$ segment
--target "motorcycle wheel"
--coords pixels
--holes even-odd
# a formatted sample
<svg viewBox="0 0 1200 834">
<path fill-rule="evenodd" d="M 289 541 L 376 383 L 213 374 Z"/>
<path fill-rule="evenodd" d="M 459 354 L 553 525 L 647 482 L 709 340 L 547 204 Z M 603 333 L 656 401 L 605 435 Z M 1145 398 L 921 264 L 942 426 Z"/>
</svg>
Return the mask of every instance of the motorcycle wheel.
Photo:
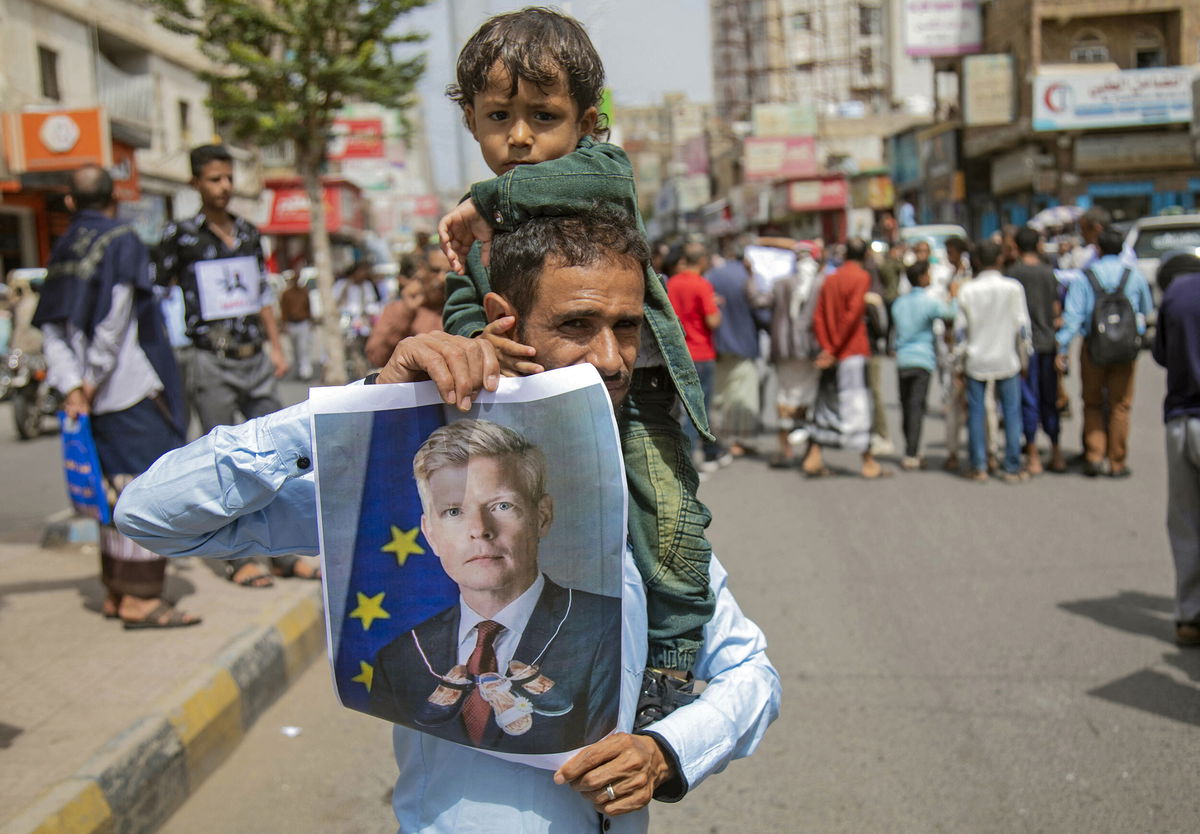
<svg viewBox="0 0 1200 834">
<path fill-rule="evenodd" d="M 41 433 L 42 414 L 36 401 L 36 386 L 15 392 L 13 400 L 13 410 L 17 433 L 22 440 L 29 440 L 38 437 Z"/>
</svg>

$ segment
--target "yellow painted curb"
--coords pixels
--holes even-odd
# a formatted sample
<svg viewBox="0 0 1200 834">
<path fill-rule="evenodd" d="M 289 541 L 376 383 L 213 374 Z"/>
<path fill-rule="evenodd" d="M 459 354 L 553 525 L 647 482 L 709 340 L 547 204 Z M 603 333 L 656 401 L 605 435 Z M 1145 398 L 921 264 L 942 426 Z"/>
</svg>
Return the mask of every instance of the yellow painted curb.
<svg viewBox="0 0 1200 834">
<path fill-rule="evenodd" d="M 280 634 L 284 655 L 285 665 L 289 682 L 296 679 L 316 655 L 320 654 L 324 648 L 324 620 L 321 606 L 311 596 L 300 600 L 281 616 L 269 624 Z"/>
<path fill-rule="evenodd" d="M 95 781 L 72 779 L 59 784 L 37 804 L 26 812 L 0 829 L 5 834 L 21 832 L 31 834 L 112 834 L 115 830 L 111 810 L 100 787 Z M 54 808 L 47 814 L 46 805 Z"/>
<path fill-rule="evenodd" d="M 195 679 L 186 684 L 182 692 L 192 692 L 177 705 L 168 707 L 167 717 L 184 748 L 187 767 L 189 784 L 194 787 L 210 774 L 239 743 L 243 734 L 241 719 L 241 693 L 230 672 L 222 668 L 206 670 L 199 681 Z"/>
</svg>

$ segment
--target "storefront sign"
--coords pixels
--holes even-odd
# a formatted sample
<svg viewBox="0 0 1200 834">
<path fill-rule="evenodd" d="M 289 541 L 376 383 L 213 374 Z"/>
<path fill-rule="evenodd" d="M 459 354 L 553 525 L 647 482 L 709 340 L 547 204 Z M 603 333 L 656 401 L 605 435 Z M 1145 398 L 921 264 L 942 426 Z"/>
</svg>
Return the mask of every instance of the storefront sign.
<svg viewBox="0 0 1200 834">
<path fill-rule="evenodd" d="M 337 160 L 356 159 L 379 159 L 385 157 L 385 133 L 382 119 L 357 119 L 339 118 L 334 121 L 328 154 L 329 158 Z"/>
<path fill-rule="evenodd" d="M 853 178 L 850 182 L 850 192 L 851 202 L 857 209 L 869 209 L 880 210 L 891 209 L 895 202 L 895 194 L 891 178 L 886 175 L 872 175 Z"/>
<path fill-rule="evenodd" d="M 782 138 L 792 136 L 811 136 L 816 134 L 816 117 L 814 108 L 809 104 L 772 104 L 753 104 L 752 113 L 753 135 L 758 138 Z"/>
<path fill-rule="evenodd" d="M 95 164 L 107 167 L 114 163 L 108 120 L 101 108 L 47 111 L 4 114 L 5 145 L 8 152 L 8 164 L 12 173 L 25 173 L 72 170 L 86 164 Z"/>
<path fill-rule="evenodd" d="M 813 136 L 793 136 L 776 138 L 764 138 L 750 137 L 745 139 L 743 149 L 743 172 L 745 180 L 789 179 L 810 177 L 818 172 L 815 142 Z"/>
<path fill-rule="evenodd" d="M 1012 122 L 1015 106 L 1013 57 L 1009 54 L 968 55 L 963 61 L 964 92 L 962 97 L 964 122 L 967 126 L 1000 125 Z"/>
<path fill-rule="evenodd" d="M 270 188 L 271 198 L 269 221 L 261 231 L 266 234 L 309 234 L 311 223 L 311 205 L 305 187 L 298 185 L 278 185 Z M 327 230 L 332 233 L 361 230 L 363 222 L 359 208 L 360 194 L 346 182 L 325 184 L 324 189 L 324 206 Z"/>
<path fill-rule="evenodd" d="M 1165 68 L 1080 73 L 1068 72 L 1038 74 L 1034 80 L 1033 111 L 1033 128 L 1039 131 L 1049 131 L 1190 122 L 1192 115 L 1192 83 L 1197 71 L 1191 67 L 1169 67 Z"/>
<path fill-rule="evenodd" d="M 842 178 L 796 181 L 788 184 L 788 208 L 792 211 L 812 211 L 845 209 L 848 195 L 847 181 Z"/>
<path fill-rule="evenodd" d="M 1138 171 L 1178 167 L 1193 167 L 1191 136 L 1186 133 L 1157 133 L 1080 136 L 1075 144 L 1075 170 L 1081 173 Z"/>
<path fill-rule="evenodd" d="M 982 41 L 982 20 L 979 0 L 907 0 L 905 4 L 905 44 L 907 55 L 915 57 L 955 56 L 979 52 Z"/>
<path fill-rule="evenodd" d="M 993 193 L 999 195 L 1025 190 L 1032 186 L 1035 174 L 1037 149 L 1033 147 L 1024 147 L 999 156 L 993 160 L 991 168 L 991 188 Z"/>
</svg>

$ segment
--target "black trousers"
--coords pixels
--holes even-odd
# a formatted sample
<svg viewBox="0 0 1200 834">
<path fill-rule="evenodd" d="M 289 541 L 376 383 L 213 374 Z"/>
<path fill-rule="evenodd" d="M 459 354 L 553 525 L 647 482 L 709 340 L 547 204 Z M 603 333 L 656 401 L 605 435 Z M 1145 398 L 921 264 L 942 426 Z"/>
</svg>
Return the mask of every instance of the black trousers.
<svg viewBox="0 0 1200 834">
<path fill-rule="evenodd" d="M 915 457 L 919 455 L 920 444 L 931 373 L 923 368 L 899 368 L 898 375 L 903 430 L 905 437 L 905 457 Z"/>
</svg>

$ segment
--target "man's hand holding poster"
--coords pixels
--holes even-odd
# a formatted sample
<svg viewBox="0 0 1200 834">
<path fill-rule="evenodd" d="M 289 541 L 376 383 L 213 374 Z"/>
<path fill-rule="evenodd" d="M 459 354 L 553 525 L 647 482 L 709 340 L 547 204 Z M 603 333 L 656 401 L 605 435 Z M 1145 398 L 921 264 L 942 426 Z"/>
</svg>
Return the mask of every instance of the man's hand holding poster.
<svg viewBox="0 0 1200 834">
<path fill-rule="evenodd" d="M 482 392 L 468 414 L 446 406 L 432 383 L 313 389 L 312 395 L 314 448 L 330 651 L 336 688 L 343 705 L 499 756 L 551 769 L 632 720 L 619 714 L 622 655 L 621 597 L 626 530 L 624 474 L 610 398 L 594 367 L 583 365 L 520 379 L 504 379 L 495 395 Z"/>
</svg>

